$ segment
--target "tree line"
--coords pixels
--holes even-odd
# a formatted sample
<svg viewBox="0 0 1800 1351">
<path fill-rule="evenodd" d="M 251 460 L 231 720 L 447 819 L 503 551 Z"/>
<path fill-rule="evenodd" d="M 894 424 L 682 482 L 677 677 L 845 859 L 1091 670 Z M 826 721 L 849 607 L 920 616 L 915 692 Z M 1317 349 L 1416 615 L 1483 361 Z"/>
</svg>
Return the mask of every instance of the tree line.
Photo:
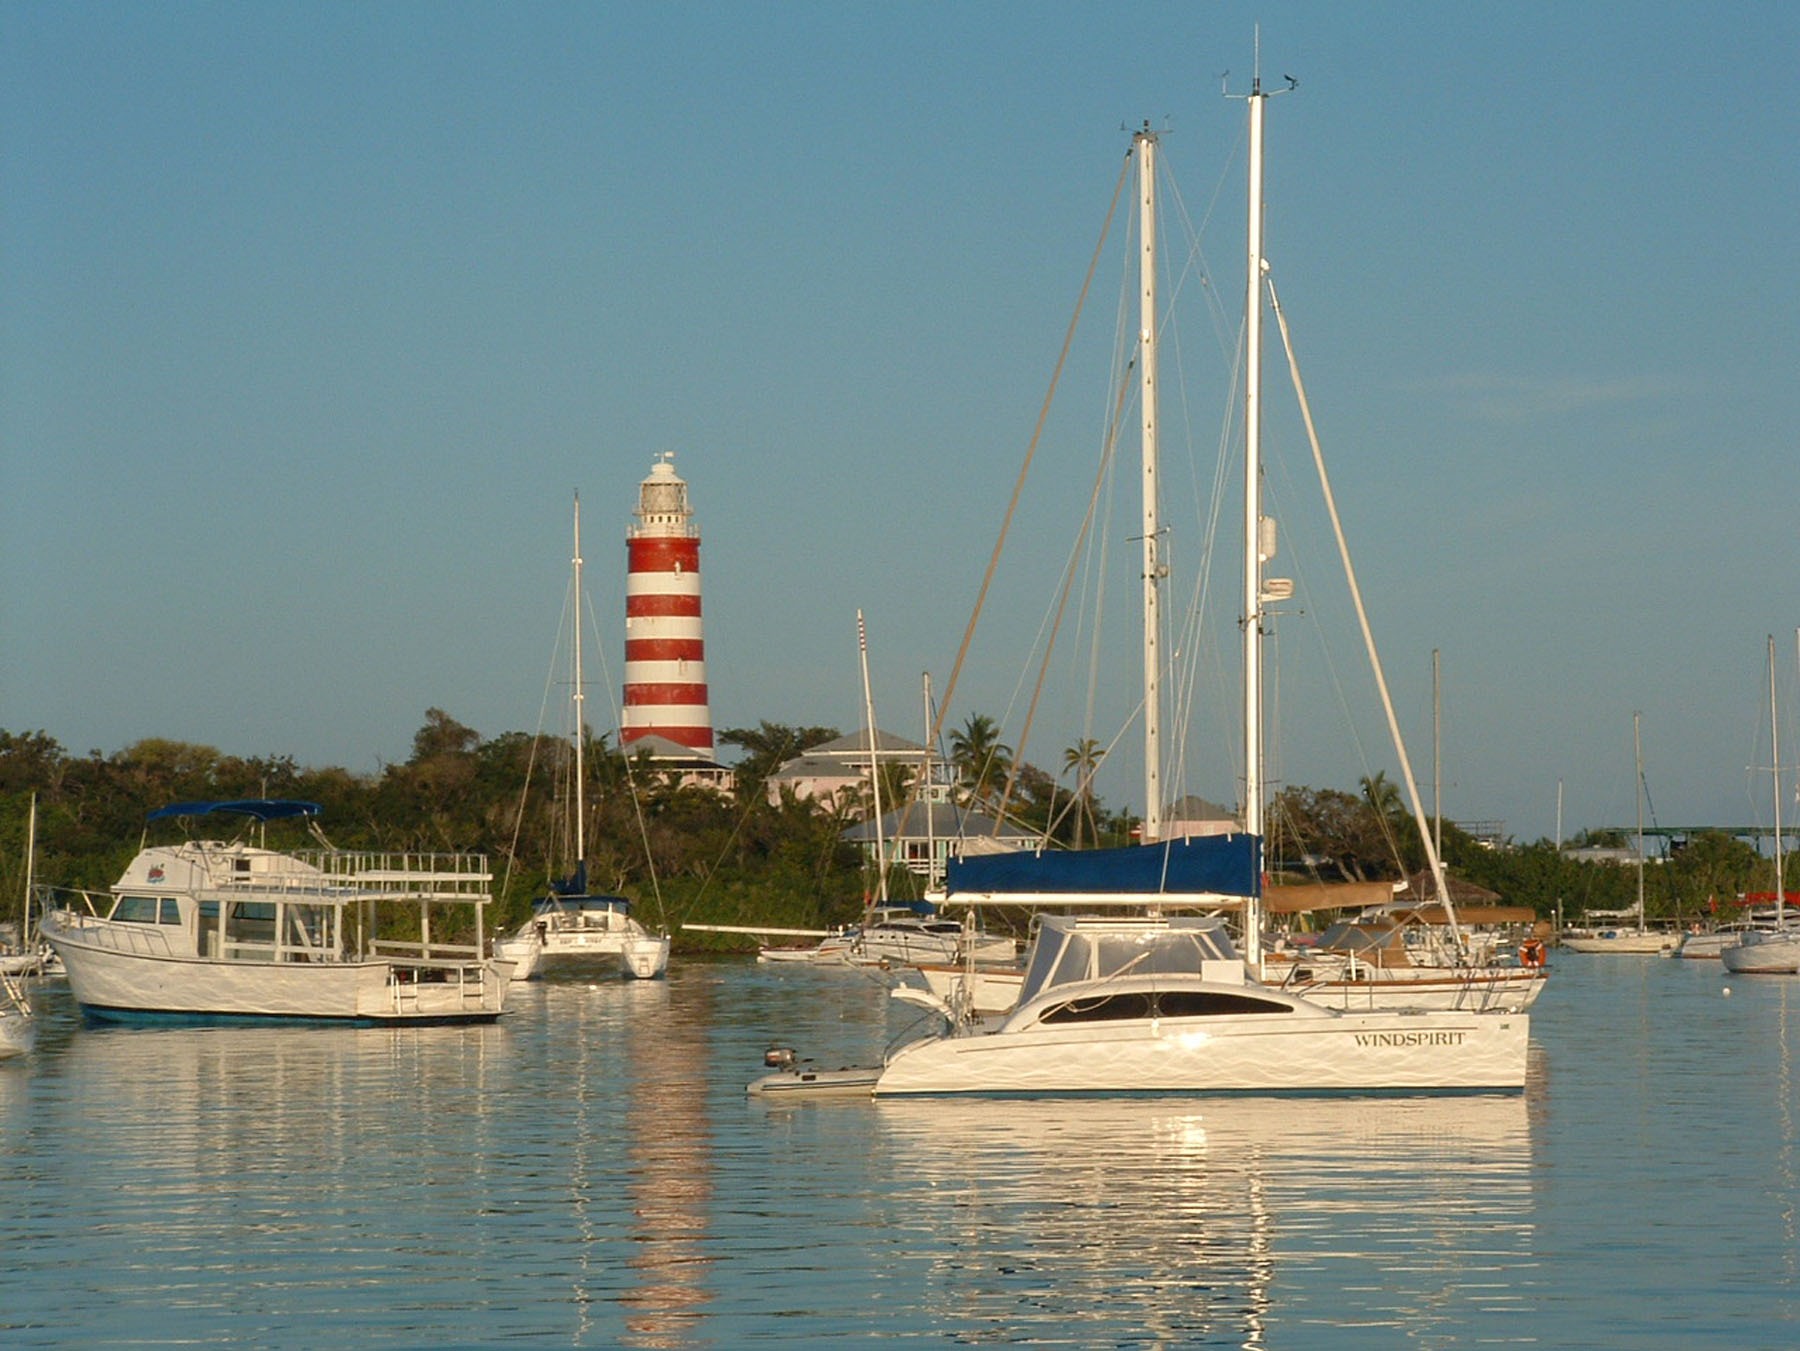
<svg viewBox="0 0 1800 1351">
<path fill-rule="evenodd" d="M 495 874 L 494 926 L 521 922 L 552 880 L 574 869 L 567 790 L 575 756 L 565 738 L 509 732 L 489 738 L 433 707 L 415 734 L 408 759 L 372 774 L 303 766 L 287 755 L 240 758 L 204 745 L 149 737 L 113 754 L 72 755 L 45 732 L 0 732 L 0 918 L 14 918 L 23 902 L 26 816 L 37 797 L 36 878 L 42 884 L 105 890 L 143 843 L 147 812 L 177 802 L 271 796 L 318 802 L 322 832 L 337 847 L 389 851 L 486 853 Z M 874 793 L 851 791 L 824 803 L 766 789 L 780 764 L 840 734 L 836 728 L 766 723 L 721 731 L 720 741 L 739 750 L 735 795 L 683 784 L 679 774 L 590 734 L 584 745 L 585 848 L 591 889 L 630 897 L 646 922 L 667 924 L 687 949 L 720 942 L 678 930 L 682 922 L 824 928 L 854 919 L 874 885 L 859 851 L 841 835 L 869 813 Z M 1136 818 L 1108 808 L 1091 787 L 1101 752 L 1091 740 L 1066 748 L 1060 778 L 1014 758 L 991 718 L 974 714 L 946 740 L 963 800 L 1067 848 L 1119 845 L 1132 839 Z M 1378 773 L 1355 793 L 1290 786 L 1277 795 L 1268 814 L 1268 866 L 1331 880 L 1391 880 L 1424 867 L 1423 845 L 1392 784 Z M 1491 850 L 1445 822 L 1444 851 L 1452 871 L 1544 916 L 1627 907 L 1635 898 L 1635 870 L 1575 860 L 1546 841 Z M 1741 892 L 1772 888 L 1772 865 L 1740 840 L 1703 833 L 1649 873 L 1646 910 L 1651 916 L 1694 917 L 1725 908 Z M 884 765 L 883 804 L 901 802 L 910 786 L 906 770 Z M 899 867 L 889 877 L 890 895 L 918 895 L 920 879 Z"/>
</svg>

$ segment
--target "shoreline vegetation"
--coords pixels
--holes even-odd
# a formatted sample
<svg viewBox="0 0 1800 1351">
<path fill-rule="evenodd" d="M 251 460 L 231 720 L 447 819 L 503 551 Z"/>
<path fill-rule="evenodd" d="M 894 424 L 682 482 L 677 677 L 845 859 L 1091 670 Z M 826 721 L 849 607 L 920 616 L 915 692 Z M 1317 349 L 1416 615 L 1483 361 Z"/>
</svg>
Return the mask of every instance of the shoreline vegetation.
<svg viewBox="0 0 1800 1351">
<path fill-rule="evenodd" d="M 485 852 L 495 877 L 489 931 L 514 927 L 569 862 L 556 784 L 573 757 L 564 738 L 509 732 L 488 738 L 433 707 L 414 737 L 410 759 L 370 775 L 300 765 L 287 754 L 241 759 L 198 744 L 149 737 L 110 755 L 72 755 L 47 733 L 0 731 L 0 920 L 16 920 L 23 897 L 26 823 L 32 796 L 37 796 L 36 882 L 105 890 L 140 846 L 148 811 L 180 801 L 265 797 L 317 801 L 324 835 L 338 848 Z M 855 920 L 874 881 L 860 851 L 842 833 L 868 816 L 870 794 L 847 793 L 828 805 L 786 794 L 770 803 L 765 780 L 783 762 L 837 731 L 765 723 L 721 732 L 720 741 L 739 750 L 735 796 L 686 785 L 644 757 L 629 758 L 601 736 L 588 740 L 587 865 L 594 890 L 628 897 L 646 925 L 669 927 L 678 953 L 745 951 L 753 938 L 683 932 L 683 923 L 826 927 Z M 1410 876 L 1424 865 L 1416 829 L 1392 784 L 1379 772 L 1354 791 L 1289 787 L 1269 806 L 1268 868 L 1312 880 L 1378 881 Z M 1490 847 L 1445 821 L 1444 851 L 1449 872 L 1547 920 L 1576 922 L 1585 911 L 1624 911 L 1636 901 L 1635 868 L 1570 856 L 1573 847 L 1627 845 L 1603 833 L 1582 832 L 1563 851 L 1547 840 Z M 1014 768 L 991 720 L 976 714 L 949 740 L 963 798 L 992 811 L 1002 782 L 1015 781 L 1005 817 L 1062 847 L 1116 846 L 1130 841 L 1136 819 L 1026 763 Z M 1700 832 L 1646 870 L 1646 917 L 1690 925 L 1732 918 L 1740 896 L 1773 888 L 1773 864 L 1744 842 L 1722 832 Z M 889 873 L 889 895 L 904 901 L 922 894 L 922 878 L 896 866 Z M 1066 783 L 1093 767 L 1084 742 L 1063 754 Z M 905 775 L 884 773 L 883 802 L 902 800 Z M 300 847 L 304 839 L 270 835 L 271 848 Z"/>
</svg>

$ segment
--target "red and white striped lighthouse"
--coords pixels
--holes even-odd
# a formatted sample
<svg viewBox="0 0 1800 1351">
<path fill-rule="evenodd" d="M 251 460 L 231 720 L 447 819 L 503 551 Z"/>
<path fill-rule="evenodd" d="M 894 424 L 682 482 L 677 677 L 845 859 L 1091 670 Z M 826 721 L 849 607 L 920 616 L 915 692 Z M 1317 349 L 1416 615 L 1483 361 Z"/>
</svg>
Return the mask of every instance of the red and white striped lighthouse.
<svg viewBox="0 0 1800 1351">
<path fill-rule="evenodd" d="M 715 758 L 704 661 L 698 528 L 693 521 L 686 483 L 674 471 L 671 452 L 663 452 L 641 485 L 635 525 L 629 529 L 622 745 L 653 735 L 685 747 L 696 757 Z"/>
</svg>

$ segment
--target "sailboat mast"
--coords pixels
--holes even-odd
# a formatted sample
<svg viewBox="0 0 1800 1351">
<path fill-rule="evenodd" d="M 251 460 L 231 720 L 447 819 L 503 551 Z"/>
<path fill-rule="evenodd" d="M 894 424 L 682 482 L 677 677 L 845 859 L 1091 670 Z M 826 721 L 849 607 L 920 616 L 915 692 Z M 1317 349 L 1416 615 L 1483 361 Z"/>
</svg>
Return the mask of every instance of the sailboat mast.
<svg viewBox="0 0 1800 1351">
<path fill-rule="evenodd" d="M 34 791 L 30 797 L 29 803 L 22 917 L 20 932 L 21 952 L 32 952 L 31 908 L 35 865 L 36 795 Z"/>
<path fill-rule="evenodd" d="M 1639 933 L 1645 930 L 1643 792 L 1643 767 L 1640 730 L 1641 714 L 1634 711 L 1634 749 L 1636 761 L 1637 857 L 1636 897 L 1637 925 Z"/>
<path fill-rule="evenodd" d="M 1137 155 L 1140 225 L 1140 331 L 1139 352 L 1143 518 L 1143 668 L 1145 724 L 1145 814 L 1142 838 L 1146 844 L 1159 840 L 1163 832 L 1163 791 L 1160 780 L 1160 581 L 1165 568 L 1161 561 L 1158 493 L 1156 337 L 1157 333 L 1155 179 L 1157 137 L 1146 126 L 1133 137 Z"/>
<path fill-rule="evenodd" d="M 1775 642 L 1771 634 L 1768 640 L 1772 747 L 1774 859 L 1777 928 L 1782 927 L 1785 921 L 1785 902 L 1783 862 L 1780 763 L 1778 720 L 1776 709 L 1777 694 Z"/>
<path fill-rule="evenodd" d="M 857 623 L 860 661 L 870 753 L 870 769 L 876 849 L 877 895 L 881 904 L 885 905 L 888 900 L 885 852 L 882 821 L 883 812 L 876 729 L 869 672 L 865 626 L 863 612 L 859 609 L 857 613 Z"/>
<path fill-rule="evenodd" d="M 1264 832 L 1262 698 L 1262 604 L 1261 413 L 1261 366 L 1262 332 L 1260 294 L 1263 270 L 1263 107 L 1265 100 L 1257 73 L 1248 99 L 1249 117 L 1247 268 L 1245 323 L 1245 425 L 1243 647 L 1243 693 L 1245 777 L 1244 828 L 1260 840 Z M 1253 973 L 1261 968 L 1261 920 L 1259 896 L 1249 898 L 1244 912 L 1243 931 L 1244 958 Z"/>
<path fill-rule="evenodd" d="M 572 641 L 574 781 L 573 796 L 575 844 L 575 862 L 578 869 L 585 868 L 584 752 L 585 730 L 582 652 L 582 557 L 580 535 L 580 505 L 577 491 L 574 504 L 574 547 L 572 560 L 573 612 Z"/>
</svg>

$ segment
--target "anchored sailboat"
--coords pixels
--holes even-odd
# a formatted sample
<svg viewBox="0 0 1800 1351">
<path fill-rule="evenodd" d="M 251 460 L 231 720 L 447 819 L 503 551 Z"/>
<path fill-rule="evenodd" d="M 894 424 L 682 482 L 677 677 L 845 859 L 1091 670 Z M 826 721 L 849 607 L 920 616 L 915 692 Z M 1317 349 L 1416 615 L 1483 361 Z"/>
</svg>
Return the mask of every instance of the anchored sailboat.
<svg viewBox="0 0 1800 1351">
<path fill-rule="evenodd" d="M 530 971 L 612 965 L 630 977 L 649 980 L 665 973 L 671 948 L 668 934 L 649 931 L 630 914 L 630 902 L 625 897 L 589 894 L 585 843 L 585 695 L 582 664 L 582 559 L 579 496 L 574 507 L 574 550 L 572 560 L 572 771 L 569 796 L 570 829 L 573 843 L 573 869 L 569 876 L 552 883 L 548 894 L 535 903 L 531 918 L 500 945 L 502 953 L 533 964 Z"/>
<path fill-rule="evenodd" d="M 1083 913 L 1039 916 L 1016 1006 L 995 1025 L 967 1016 L 963 1008 L 913 988 L 893 993 L 946 1013 L 947 1028 L 896 1049 L 877 1072 L 848 1072 L 824 1088 L 895 1095 L 1254 1091 L 1505 1090 L 1523 1087 L 1529 1023 L 1524 1013 L 1378 1010 L 1350 1013 L 1257 982 L 1261 967 L 1262 733 L 1260 652 L 1265 591 L 1258 549 L 1264 538 L 1256 441 L 1257 375 L 1247 384 L 1244 647 L 1245 831 L 1240 835 L 1160 840 L 1157 605 L 1161 576 L 1155 457 L 1155 135 L 1147 126 L 1132 137 L 1138 170 L 1142 315 L 1137 354 L 1144 426 L 1144 627 L 1147 809 L 1143 845 L 1124 850 L 964 858 L 953 863 L 948 880 L 951 903 L 1059 905 Z M 1254 339 L 1261 287 L 1262 90 L 1250 94 L 1251 137 L 1248 319 Z M 778 1094 L 804 1089 L 791 1067 L 752 1083 L 751 1092 Z M 1233 910 L 1240 914 L 1241 951 L 1219 914 Z M 1209 915 L 1175 915 L 1175 909 L 1204 909 Z"/>
</svg>

